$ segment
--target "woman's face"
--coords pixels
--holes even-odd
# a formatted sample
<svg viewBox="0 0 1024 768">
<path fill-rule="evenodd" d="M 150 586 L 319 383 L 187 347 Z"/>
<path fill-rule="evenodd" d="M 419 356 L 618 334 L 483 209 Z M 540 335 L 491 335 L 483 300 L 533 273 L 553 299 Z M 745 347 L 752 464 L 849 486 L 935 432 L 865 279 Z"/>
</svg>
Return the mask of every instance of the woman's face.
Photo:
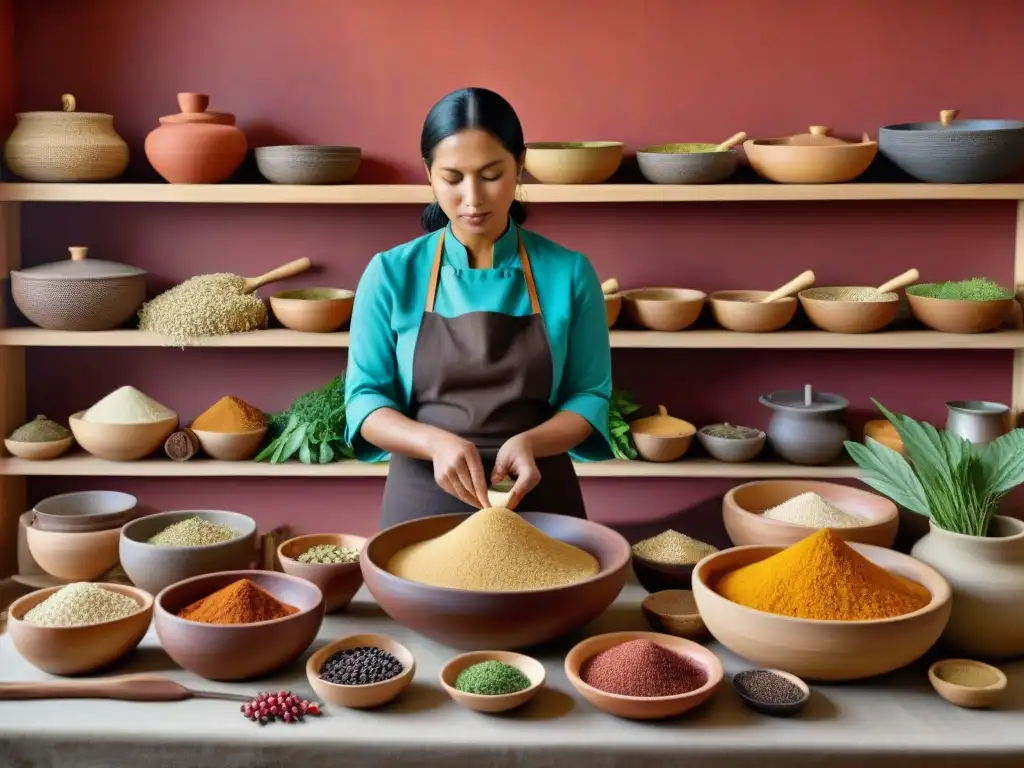
<svg viewBox="0 0 1024 768">
<path fill-rule="evenodd" d="M 489 236 L 496 240 L 505 231 L 509 209 L 514 201 L 520 168 L 519 162 L 500 142 L 487 132 L 479 129 L 469 129 L 448 137 L 434 147 L 432 164 L 428 171 L 428 177 L 438 204 L 451 221 L 454 230 L 476 237 Z"/>
</svg>

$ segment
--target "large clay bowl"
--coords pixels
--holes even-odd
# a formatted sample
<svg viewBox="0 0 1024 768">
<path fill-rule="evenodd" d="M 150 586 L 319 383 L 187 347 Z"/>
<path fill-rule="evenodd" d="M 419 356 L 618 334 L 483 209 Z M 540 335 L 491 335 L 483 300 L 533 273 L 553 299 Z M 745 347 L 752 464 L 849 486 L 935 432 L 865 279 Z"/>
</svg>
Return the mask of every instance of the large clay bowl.
<svg viewBox="0 0 1024 768">
<path fill-rule="evenodd" d="M 75 439 L 84 450 L 96 457 L 111 461 L 132 461 L 144 458 L 158 450 L 178 426 L 178 416 L 154 422 L 131 424 L 101 424 L 88 422 L 82 419 L 84 411 L 73 414 L 69 419 L 69 426 Z"/>
<path fill-rule="evenodd" d="M 615 600 L 625 583 L 630 557 L 630 546 L 624 537 L 609 528 L 587 520 L 546 513 L 522 513 L 522 517 L 549 536 L 588 551 L 599 560 L 600 574 L 581 582 L 559 588 L 512 592 L 483 592 L 429 586 L 397 577 L 383 570 L 392 555 L 405 547 L 447 533 L 469 516 L 462 513 L 420 518 L 385 529 L 369 539 L 359 562 L 369 591 L 387 613 L 401 624 L 447 645 L 468 650 L 513 650 L 551 641 L 584 625 L 598 616 Z"/>
<path fill-rule="evenodd" d="M 1014 306 L 1014 299 L 983 301 L 955 300 L 916 296 L 908 291 L 908 300 L 911 312 L 916 319 L 924 325 L 933 330 L 949 333 L 981 333 L 997 330 L 1010 315 Z"/>
<path fill-rule="evenodd" d="M 587 142 L 534 142 L 526 144 L 525 170 L 539 182 L 545 184 L 597 184 L 608 180 L 618 169 L 622 160 L 624 146 L 621 142 L 607 141 Z"/>
<path fill-rule="evenodd" d="M 256 524 L 253 519 L 240 513 L 211 510 L 179 510 L 143 516 L 129 523 L 121 531 L 119 549 L 121 565 L 133 583 L 155 594 L 171 584 L 192 577 L 219 571 L 250 569 L 256 556 Z M 195 516 L 240 532 L 238 537 L 221 543 L 196 546 L 177 547 L 159 546 L 149 543 L 148 539 L 172 524 Z"/>
<path fill-rule="evenodd" d="M 824 145 L 795 145 L 786 143 L 786 138 L 776 139 L 748 139 L 743 145 L 749 165 L 761 177 L 779 183 L 810 184 L 829 184 L 850 182 L 863 174 L 870 166 L 878 151 L 878 144 L 873 141 L 855 143 Z"/>
<path fill-rule="evenodd" d="M 292 538 L 279 545 L 277 552 L 281 567 L 284 572 L 307 580 L 317 585 L 324 594 L 326 614 L 341 610 L 348 605 L 363 583 L 363 576 L 358 562 L 348 563 L 305 563 L 295 559 L 310 547 L 320 545 L 334 545 L 362 550 L 366 542 L 365 537 L 343 534 L 312 534 Z"/>
<path fill-rule="evenodd" d="M 883 155 L 908 174 L 921 181 L 931 183 L 986 183 L 999 181 L 1016 169 L 1024 158 L 1024 122 L 1016 120 L 994 119 L 952 120 L 947 126 L 939 121 L 892 124 L 879 128 L 879 147 Z"/>
<path fill-rule="evenodd" d="M 329 643 L 313 653 L 307 661 L 305 670 L 308 682 L 318 697 L 332 705 L 360 709 L 368 709 L 383 706 L 398 697 L 411 683 L 415 674 L 415 659 L 407 648 L 388 636 L 373 634 L 359 634 L 346 637 Z M 363 646 L 377 647 L 391 654 L 402 664 L 403 670 L 396 676 L 386 681 L 361 685 L 346 685 L 329 682 L 320 678 L 320 669 L 325 661 L 336 653 Z"/>
<path fill-rule="evenodd" d="M 30 554 L 42 570 L 54 577 L 68 581 L 92 581 L 113 568 L 118 563 L 118 543 L 121 531 L 120 527 L 107 528 L 102 530 L 69 532 L 42 530 L 33 525 L 26 528 L 26 539 Z"/>
<path fill-rule="evenodd" d="M 852 543 L 851 547 L 877 565 L 922 585 L 930 591 L 932 599 L 927 606 L 904 616 L 877 620 L 849 621 L 810 620 L 777 615 L 748 608 L 721 597 L 714 589 L 719 578 L 726 573 L 776 554 L 783 547 L 749 546 L 732 548 L 707 556 L 695 567 L 692 586 L 699 612 L 711 634 L 728 649 L 761 667 L 781 669 L 806 679 L 827 680 L 855 680 L 883 674 L 902 668 L 923 656 L 938 640 L 949 619 L 951 606 L 951 590 L 947 581 L 934 569 L 906 555 L 884 548 Z"/>
<path fill-rule="evenodd" d="M 137 504 L 136 496 L 116 491 L 93 490 L 65 493 L 45 498 L 36 504 L 33 510 L 34 526 L 40 530 L 69 532 L 102 530 L 121 526 L 128 522 L 134 514 Z"/>
<path fill-rule="evenodd" d="M 146 633 L 152 617 L 154 601 L 149 593 L 130 586 L 103 583 L 96 585 L 132 598 L 139 606 L 139 611 L 126 617 L 87 626 L 59 627 L 48 627 L 32 625 L 23 620 L 24 614 L 63 587 L 51 587 L 35 591 L 16 600 L 9 608 L 7 630 L 16 649 L 26 660 L 39 669 L 52 675 L 75 675 L 96 671 L 116 662 L 136 648 Z"/>
<path fill-rule="evenodd" d="M 898 532 L 899 520 L 898 508 L 892 501 L 877 494 L 840 484 L 827 482 L 798 480 L 765 480 L 745 483 L 728 490 L 723 499 L 723 522 L 733 544 L 737 546 L 758 545 L 787 547 L 807 537 L 816 529 L 811 527 L 765 518 L 763 512 L 803 493 L 811 492 L 816 493 L 838 509 L 864 518 L 870 522 L 862 526 L 830 529 L 843 540 L 887 548 L 892 547 Z"/>
<path fill-rule="evenodd" d="M 761 333 L 778 331 L 787 325 L 794 317 L 797 309 L 797 299 L 791 296 L 766 303 L 760 303 L 762 299 L 769 295 L 771 291 L 737 290 L 712 292 L 707 298 L 717 323 L 725 329 L 745 333 Z"/>
<path fill-rule="evenodd" d="M 691 289 L 662 287 L 637 289 L 624 292 L 623 296 L 627 311 L 634 322 L 644 329 L 667 332 L 680 331 L 692 325 L 699 317 L 706 299 L 706 293 Z"/>
<path fill-rule="evenodd" d="M 850 334 L 872 333 L 883 329 L 896 318 L 900 305 L 898 294 L 894 293 L 883 294 L 884 299 L 876 301 L 846 301 L 821 298 L 829 288 L 811 288 L 800 292 L 798 296 L 801 305 L 811 322 L 820 329 L 828 332 Z"/>
<path fill-rule="evenodd" d="M 154 624 L 160 643 L 173 661 L 183 668 L 206 679 L 223 681 L 252 679 L 272 672 L 299 657 L 316 637 L 324 616 L 323 596 L 317 586 L 303 579 L 278 572 L 241 570 L 207 574 L 190 578 L 167 587 L 155 597 Z M 240 625 L 218 625 L 186 620 L 175 615 L 183 608 L 241 579 L 249 579 L 281 601 L 298 608 L 298 612 L 284 618 Z"/>
</svg>

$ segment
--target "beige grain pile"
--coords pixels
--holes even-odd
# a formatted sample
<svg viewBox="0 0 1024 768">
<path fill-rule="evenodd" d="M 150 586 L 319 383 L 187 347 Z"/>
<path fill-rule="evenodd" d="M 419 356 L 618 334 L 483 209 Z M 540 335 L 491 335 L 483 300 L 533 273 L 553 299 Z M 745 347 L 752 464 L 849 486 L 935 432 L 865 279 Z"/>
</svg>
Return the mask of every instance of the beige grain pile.
<svg viewBox="0 0 1024 768">
<path fill-rule="evenodd" d="M 843 528 L 861 526 L 868 522 L 865 518 L 839 509 L 815 492 L 805 492 L 763 512 L 765 518 L 813 528 Z"/>
<path fill-rule="evenodd" d="M 393 555 L 385 568 L 395 576 L 427 585 L 473 591 L 509 592 L 553 588 L 573 584 L 598 575 L 600 568 L 597 559 L 584 550 L 550 537 L 515 513 L 504 508 L 490 507 L 476 512 L 450 531 L 438 537 L 409 546 Z"/>
<path fill-rule="evenodd" d="M 651 562 L 668 565 L 691 565 L 697 563 L 706 556 L 719 551 L 716 547 L 673 530 L 669 529 L 655 536 L 638 542 L 632 546 L 633 553 L 643 559 Z"/>
<path fill-rule="evenodd" d="M 255 293 L 245 293 L 245 278 L 225 272 L 194 277 L 160 294 L 142 306 L 138 312 L 140 329 L 160 334 L 175 342 L 183 344 L 198 338 L 259 330 L 267 326 L 268 313 L 265 302 Z"/>
<path fill-rule="evenodd" d="M 112 424 L 117 425 L 151 423 L 165 420 L 176 416 L 173 411 L 132 386 L 125 385 L 113 391 L 95 403 L 82 414 L 82 419 L 87 422 L 97 424 Z"/>
<path fill-rule="evenodd" d="M 84 582 L 79 582 L 66 585 L 26 612 L 23 618 L 25 622 L 36 626 L 57 627 L 85 626 L 127 617 L 139 611 L 141 607 L 133 598 L 95 584 Z"/>
<path fill-rule="evenodd" d="M 877 289 L 870 287 L 837 287 L 833 288 L 820 288 L 811 290 L 803 295 L 808 298 L 825 301 L 854 302 L 890 302 L 899 300 L 898 294 L 889 292 L 881 294 Z"/>
</svg>

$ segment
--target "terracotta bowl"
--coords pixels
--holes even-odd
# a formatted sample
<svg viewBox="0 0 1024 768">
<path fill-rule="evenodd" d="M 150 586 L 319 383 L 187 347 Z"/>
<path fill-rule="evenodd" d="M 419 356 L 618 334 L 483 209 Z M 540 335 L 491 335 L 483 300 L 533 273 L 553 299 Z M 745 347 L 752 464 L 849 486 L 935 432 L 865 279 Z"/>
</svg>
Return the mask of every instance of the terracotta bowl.
<svg viewBox="0 0 1024 768">
<path fill-rule="evenodd" d="M 806 679 L 827 680 L 855 680 L 883 674 L 902 668 L 923 656 L 938 640 L 949 619 L 951 604 L 951 590 L 947 581 L 934 569 L 906 555 L 888 549 L 851 542 L 850 547 L 877 565 L 922 585 L 931 593 L 932 599 L 926 607 L 904 616 L 877 620 L 851 621 L 810 620 L 777 615 L 751 609 L 728 600 L 713 590 L 718 579 L 726 573 L 774 555 L 784 548 L 775 546 L 743 546 L 721 551 L 704 558 L 693 571 L 693 590 L 700 613 L 711 634 L 728 649 L 761 667 L 782 669 Z"/>
<path fill-rule="evenodd" d="M 696 431 L 696 427 L 690 424 L 691 430 L 687 433 L 670 436 L 662 436 L 649 434 L 642 431 L 635 431 L 631 428 L 630 433 L 640 458 L 646 461 L 655 462 L 668 462 L 675 461 L 683 457 L 689 449 Z"/>
<path fill-rule="evenodd" d="M 269 182 L 280 184 L 305 185 L 323 185 L 340 184 L 350 181 L 356 174 L 361 164 L 361 151 L 360 147 L 307 145 L 281 145 L 254 148 L 254 154 L 258 170 Z"/>
<path fill-rule="evenodd" d="M 132 518 L 136 510 L 137 500 L 135 496 L 123 492 L 96 490 L 73 492 L 47 497 L 36 504 L 33 509 L 33 525 L 40 530 L 69 532 L 102 530 L 122 526 Z"/>
<path fill-rule="evenodd" d="M 366 543 L 366 538 L 344 534 L 312 534 L 292 538 L 279 545 L 277 552 L 281 567 L 284 572 L 307 580 L 317 585 L 324 594 L 325 608 L 326 614 L 345 609 L 363 584 L 363 576 L 358 562 L 322 564 L 300 562 L 296 558 L 311 546 L 322 545 L 334 545 L 362 550 Z"/>
<path fill-rule="evenodd" d="M 69 425 L 75 439 L 85 451 L 99 458 L 111 461 L 132 461 L 144 458 L 161 448 L 165 440 L 176 430 L 178 423 L 178 416 L 155 422 L 135 424 L 97 424 L 84 421 L 82 417 L 84 410 L 72 415 L 69 419 Z"/>
<path fill-rule="evenodd" d="M 703 639 L 709 634 L 700 615 L 691 589 L 670 589 L 653 593 L 643 600 L 641 608 L 649 623 L 658 631 L 696 641 Z"/>
<path fill-rule="evenodd" d="M 981 333 L 997 330 L 1011 314 L 1014 308 L 1015 299 L 986 301 L 953 300 L 916 296 L 908 292 L 908 299 L 911 312 L 916 319 L 924 325 L 933 330 L 949 333 Z"/>
<path fill-rule="evenodd" d="M 713 151 L 717 144 L 695 143 L 672 143 L 649 146 L 637 151 L 637 159 L 640 172 L 645 179 L 653 183 L 666 184 L 710 184 L 724 181 L 734 173 L 738 163 L 738 153 L 733 149 Z"/>
<path fill-rule="evenodd" d="M 27 460 L 39 461 L 52 460 L 58 458 L 66 453 L 74 443 L 74 437 L 69 437 L 61 440 L 38 442 L 27 442 L 4 439 L 4 445 L 7 451 L 13 456 Z"/>
<path fill-rule="evenodd" d="M 644 288 L 627 291 L 622 294 L 628 314 L 636 324 L 649 330 L 668 332 L 680 331 L 692 325 L 699 317 L 706 299 L 706 293 L 697 290 L 678 288 Z"/>
<path fill-rule="evenodd" d="M 885 548 L 891 548 L 898 532 L 899 520 L 898 508 L 892 501 L 877 494 L 840 484 L 820 481 L 790 480 L 765 480 L 745 483 L 728 490 L 723 499 L 723 522 L 731 540 L 735 546 L 758 545 L 787 547 L 807 537 L 815 528 L 764 518 L 763 512 L 803 493 L 814 492 L 841 510 L 868 519 L 869 524 L 855 527 L 831 529 L 846 542 L 857 542 Z"/>
<path fill-rule="evenodd" d="M 631 561 L 633 571 L 639 583 L 647 592 L 652 593 L 673 589 L 686 589 L 690 587 L 692 572 L 695 564 L 678 565 L 659 563 L 645 559 L 632 552 Z"/>
<path fill-rule="evenodd" d="M 900 305 L 898 293 L 883 294 L 886 300 L 876 301 L 841 301 L 818 298 L 830 288 L 811 288 L 800 292 L 798 296 L 800 303 L 811 322 L 821 330 L 837 333 L 855 334 L 876 332 L 886 327 L 897 317 Z"/>
<path fill-rule="evenodd" d="M 18 599 L 9 607 L 7 629 L 16 650 L 35 667 L 52 675 L 77 675 L 96 671 L 112 664 L 125 656 L 136 648 L 146 633 L 153 614 L 154 598 L 145 591 L 129 586 L 104 583 L 97 585 L 130 597 L 138 603 L 139 611 L 127 617 L 88 626 L 62 627 L 45 627 L 32 625 L 23 620 L 24 614 L 63 587 L 51 587 L 35 591 Z"/>
<path fill-rule="evenodd" d="M 608 328 L 612 328 L 620 315 L 623 303 L 621 294 L 616 294 L 612 295 L 606 295 L 604 298 Z"/>
<path fill-rule="evenodd" d="M 208 510 L 179 510 L 147 515 L 125 525 L 120 534 L 119 553 L 122 567 L 133 583 L 155 594 L 172 584 L 196 576 L 222 571 L 244 570 L 251 567 L 256 557 L 256 523 L 252 518 L 235 512 Z M 148 539 L 170 525 L 193 516 L 236 530 L 241 534 L 235 539 L 215 544 L 185 547 L 169 547 L 150 544 Z"/>
<path fill-rule="evenodd" d="M 721 425 L 716 424 L 703 426 L 697 433 L 698 441 L 711 457 L 720 461 L 732 463 L 738 463 L 752 460 L 760 454 L 766 443 L 766 434 L 760 430 L 756 436 L 737 438 L 728 438 L 708 434 L 707 430 Z"/>
<path fill-rule="evenodd" d="M 865 424 L 864 431 L 865 439 L 870 438 L 893 450 L 905 456 L 905 449 L 901 438 L 893 425 L 886 419 L 870 420 Z"/>
<path fill-rule="evenodd" d="M 252 679 L 271 673 L 299 657 L 316 637 L 324 616 L 323 597 L 318 587 L 307 581 L 283 573 L 253 570 L 219 572 L 192 577 L 168 586 L 155 596 L 154 625 L 161 644 L 172 660 L 183 668 L 206 679 L 224 681 Z M 298 608 L 298 612 L 284 618 L 242 625 L 216 625 L 182 619 L 175 614 L 183 608 L 242 578 L 249 579 L 281 601 Z"/>
<path fill-rule="evenodd" d="M 787 325 L 795 316 L 797 308 L 797 299 L 791 296 L 764 304 L 758 302 L 772 292 L 768 291 L 733 290 L 713 292 L 709 295 L 708 300 L 717 323 L 725 329 L 746 333 L 761 333 L 778 331 Z"/>
<path fill-rule="evenodd" d="M 441 686 L 455 702 L 469 709 L 486 713 L 499 713 L 522 706 L 532 699 L 544 684 L 546 677 L 545 669 L 542 663 L 531 657 L 519 653 L 504 651 L 474 651 L 456 656 L 443 666 L 439 675 Z M 528 688 L 515 693 L 499 695 L 488 695 L 468 693 L 459 690 L 455 687 L 458 676 L 464 670 L 474 665 L 487 661 L 499 661 L 516 668 L 528 678 L 531 684 Z"/>
<path fill-rule="evenodd" d="M 956 706 L 979 709 L 997 707 L 1004 697 L 1008 682 L 1006 675 L 996 667 L 978 661 L 963 659 L 944 659 L 933 663 L 928 670 L 929 681 L 936 692 L 943 698 Z M 992 684 L 981 687 L 972 687 L 952 682 L 946 678 L 945 670 L 953 666 L 967 666 L 976 668 L 990 675 L 993 680 Z"/>
<path fill-rule="evenodd" d="M 30 554 L 42 570 L 54 577 L 70 581 L 92 581 L 113 568 L 118 563 L 118 542 L 122 528 L 118 526 L 95 531 L 62 532 L 39 529 L 33 525 L 26 529 L 27 543 Z"/>
<path fill-rule="evenodd" d="M 572 648 L 566 656 L 564 664 L 565 673 L 573 687 L 592 705 L 609 714 L 629 719 L 648 720 L 674 717 L 700 706 L 712 696 L 721 684 L 724 674 L 721 663 L 714 653 L 700 645 L 689 640 L 660 633 L 630 631 L 603 634 L 588 638 Z M 604 692 L 585 683 L 580 676 L 580 671 L 585 662 L 597 654 L 622 643 L 639 639 L 650 640 L 673 652 L 686 656 L 704 667 L 709 679 L 703 687 L 689 693 L 660 697 L 634 697 Z"/>
<path fill-rule="evenodd" d="M 618 169 L 622 160 L 624 144 L 620 142 L 606 141 L 588 142 L 532 142 L 526 144 L 525 170 L 539 182 L 546 184 L 595 184 L 607 181 Z"/>
<path fill-rule="evenodd" d="M 375 634 L 360 634 L 346 637 L 329 643 L 312 654 L 306 663 L 306 677 L 317 696 L 332 705 L 361 709 L 379 707 L 395 699 L 409 686 L 415 674 L 415 659 L 407 648 L 388 636 Z M 328 682 L 320 678 L 319 671 L 324 662 L 335 653 L 361 646 L 374 646 L 391 653 L 403 665 L 403 671 L 395 677 L 386 681 L 364 685 L 343 685 Z"/>
<path fill-rule="evenodd" d="M 482 592 L 430 586 L 402 579 L 387 572 L 384 567 L 392 555 L 405 547 L 446 533 L 467 518 L 467 514 L 452 514 L 420 518 L 393 526 L 378 533 L 367 542 L 359 563 L 369 591 L 387 613 L 401 624 L 447 645 L 468 650 L 515 650 L 554 640 L 586 624 L 601 614 L 618 596 L 626 580 L 630 555 L 629 543 L 619 533 L 592 521 L 553 514 L 524 512 L 521 516 L 549 536 L 588 551 L 599 560 L 600 573 L 585 581 L 558 588 L 512 592 Z"/>
<path fill-rule="evenodd" d="M 295 331 L 315 333 L 326 333 L 335 331 L 350 320 L 354 304 L 355 293 L 351 290 L 321 287 L 279 291 L 270 296 L 270 306 L 274 314 L 283 326 Z"/>
<path fill-rule="evenodd" d="M 268 428 L 263 427 L 253 431 L 238 433 L 217 432 L 192 429 L 196 436 L 204 453 L 212 459 L 226 461 L 246 461 L 253 458 L 259 450 L 267 434 Z"/>
<path fill-rule="evenodd" d="M 780 183 L 813 184 L 846 183 L 854 180 L 868 169 L 878 152 L 878 143 L 873 141 L 845 144 L 815 146 L 786 144 L 786 138 L 774 139 L 752 139 L 745 141 L 743 145 L 749 164 L 757 174 L 768 180 Z"/>
</svg>

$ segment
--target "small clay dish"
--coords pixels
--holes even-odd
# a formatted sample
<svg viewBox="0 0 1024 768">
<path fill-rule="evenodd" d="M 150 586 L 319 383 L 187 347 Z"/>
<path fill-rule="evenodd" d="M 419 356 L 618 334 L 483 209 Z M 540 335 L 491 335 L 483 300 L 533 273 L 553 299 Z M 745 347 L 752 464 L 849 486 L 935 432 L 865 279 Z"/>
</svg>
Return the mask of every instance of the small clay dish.
<svg viewBox="0 0 1024 768">
<path fill-rule="evenodd" d="M 978 661 L 963 659 L 945 659 L 933 663 L 928 670 L 929 681 L 938 694 L 954 705 L 966 708 L 991 708 L 999 704 L 1007 689 L 1007 676 L 996 667 Z M 970 672 L 979 679 L 977 685 L 970 685 L 954 682 L 956 669 Z"/>
<path fill-rule="evenodd" d="M 643 460 L 654 462 L 669 462 L 678 460 L 687 452 L 697 429 L 693 424 L 669 415 L 664 405 L 658 405 L 658 414 L 637 419 L 629 424 L 630 432 L 638 453 Z"/>
<path fill-rule="evenodd" d="M 297 331 L 313 333 L 327 333 L 335 331 L 351 319 L 355 293 L 351 290 L 325 287 L 286 290 L 277 292 L 270 296 L 271 310 L 284 327 Z"/>
<path fill-rule="evenodd" d="M 317 696 L 332 705 L 361 709 L 379 707 L 392 701 L 408 687 L 415 675 L 415 659 L 407 648 L 388 636 L 375 634 L 360 634 L 346 637 L 329 643 L 311 655 L 306 664 L 306 676 Z M 328 682 L 320 678 L 320 670 L 325 661 L 335 653 L 363 646 L 377 647 L 393 655 L 403 665 L 403 671 L 395 677 L 385 681 L 363 685 L 343 685 Z"/>
<path fill-rule="evenodd" d="M 803 290 L 797 295 L 801 305 L 811 322 L 820 329 L 828 332 L 850 334 L 872 333 L 883 329 L 896 318 L 900 307 L 899 296 L 896 292 L 880 293 L 876 300 L 862 301 L 840 300 L 825 298 L 837 288 L 819 287 Z"/>
<path fill-rule="evenodd" d="M 913 289 L 926 287 L 928 283 L 908 288 L 907 295 L 911 312 L 916 319 L 930 329 L 947 333 L 969 334 L 990 332 L 999 328 L 1012 314 L 1016 301 L 1012 298 L 985 301 L 955 300 L 913 295 Z"/>
<path fill-rule="evenodd" d="M 66 493 L 48 497 L 38 502 L 33 509 L 33 526 L 39 530 L 58 532 L 80 532 L 104 530 L 124 525 L 134 517 L 137 504 L 137 498 L 130 494 L 115 491 L 93 490 Z"/>
<path fill-rule="evenodd" d="M 688 589 L 668 589 L 648 595 L 641 604 L 642 610 L 649 623 L 658 631 L 662 631 L 672 635 L 696 641 L 705 638 L 709 633 L 700 615 L 692 591 Z"/>
<path fill-rule="evenodd" d="M 633 571 L 640 585 L 649 593 L 655 593 L 667 590 L 686 589 L 690 588 L 692 573 L 696 563 L 681 565 L 659 563 L 644 558 L 632 552 L 631 561 Z"/>
<path fill-rule="evenodd" d="M 305 563 L 295 559 L 312 546 L 331 545 L 362 550 L 366 542 L 366 538 L 352 535 L 327 533 L 306 535 L 292 538 L 281 543 L 276 551 L 284 572 L 307 580 L 317 585 L 324 594 L 326 614 L 345 609 L 362 585 L 364 581 L 358 560 L 351 563 Z"/>
<path fill-rule="evenodd" d="M 54 441 L 32 442 L 16 441 L 9 439 L 4 439 L 4 446 L 10 454 L 18 458 L 35 461 L 44 461 L 58 458 L 66 453 L 74 442 L 74 436 Z"/>
<path fill-rule="evenodd" d="M 810 688 L 802 679 L 785 671 L 773 669 L 760 669 L 741 672 L 733 676 L 732 681 L 734 689 L 742 701 L 751 708 L 764 714 L 782 717 L 789 716 L 799 713 L 805 706 L 810 697 Z M 795 686 L 803 694 L 799 700 L 782 703 L 777 703 L 756 696 L 743 683 L 745 676 L 758 672 L 776 675 Z"/>
<path fill-rule="evenodd" d="M 754 459 L 760 454 L 766 442 L 766 435 L 763 431 L 745 427 L 737 427 L 727 424 L 712 424 L 702 427 L 697 433 L 698 440 L 707 453 L 717 460 L 732 463 L 746 462 Z M 715 430 L 720 430 L 725 428 L 731 428 L 737 431 L 737 437 L 726 437 L 710 433 Z"/>
<path fill-rule="evenodd" d="M 655 287 L 629 290 L 622 294 L 629 315 L 635 323 L 645 329 L 666 332 L 674 332 L 683 330 L 693 324 L 699 317 L 706 300 L 706 293 L 697 290 L 680 288 Z"/>
<path fill-rule="evenodd" d="M 796 298 L 791 296 L 766 303 L 760 301 L 770 295 L 771 291 L 742 290 L 711 292 L 708 299 L 714 318 L 719 325 L 728 330 L 746 333 L 761 333 L 778 331 L 787 325 L 795 316 L 798 304 Z"/>
<path fill-rule="evenodd" d="M 518 653 L 506 651 L 473 651 L 456 656 L 442 667 L 439 677 L 442 686 L 455 702 L 469 709 L 486 713 L 499 713 L 519 707 L 527 703 L 540 689 L 545 682 L 546 674 L 542 663 L 531 657 Z M 486 661 L 498 661 L 517 668 L 530 680 L 531 685 L 524 690 L 509 694 L 493 695 L 474 694 L 461 691 L 455 687 L 459 673 L 474 665 Z"/>
<path fill-rule="evenodd" d="M 251 431 L 238 433 L 218 432 L 204 430 L 192 429 L 198 440 L 202 451 L 212 459 L 224 461 L 246 461 L 252 458 L 259 450 L 269 429 L 265 426 Z"/>
</svg>

